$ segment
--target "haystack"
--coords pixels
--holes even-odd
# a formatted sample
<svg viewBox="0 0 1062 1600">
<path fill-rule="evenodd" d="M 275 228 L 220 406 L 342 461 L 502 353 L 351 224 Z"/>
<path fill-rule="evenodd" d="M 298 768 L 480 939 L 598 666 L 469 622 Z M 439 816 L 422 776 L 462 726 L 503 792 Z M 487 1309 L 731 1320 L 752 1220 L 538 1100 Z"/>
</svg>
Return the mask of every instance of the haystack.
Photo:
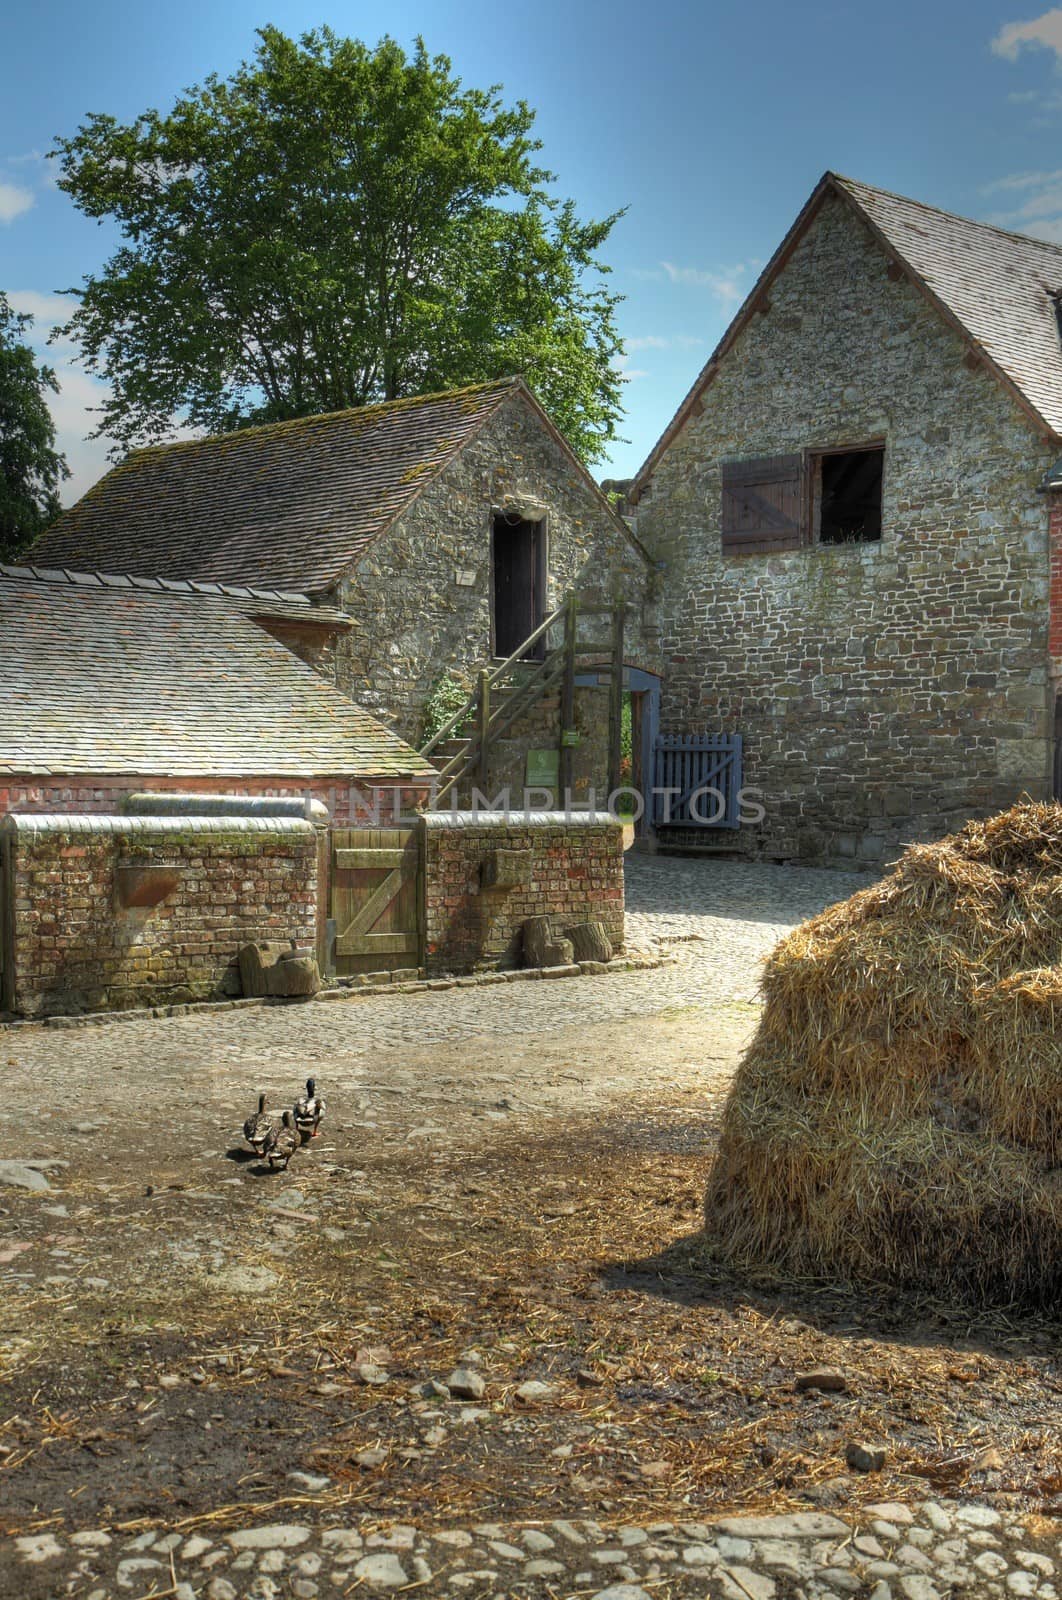
<svg viewBox="0 0 1062 1600">
<path fill-rule="evenodd" d="M 986 822 L 973 822 L 937 844 L 910 847 L 890 875 L 800 927 L 776 948 L 765 967 L 763 1020 L 738 1072 L 724 1116 L 720 1150 L 710 1175 L 706 1208 L 707 1235 L 714 1254 L 735 1266 L 806 1276 L 887 1282 L 985 1302 L 1062 1306 L 1062 805 L 1023 803 Z"/>
</svg>

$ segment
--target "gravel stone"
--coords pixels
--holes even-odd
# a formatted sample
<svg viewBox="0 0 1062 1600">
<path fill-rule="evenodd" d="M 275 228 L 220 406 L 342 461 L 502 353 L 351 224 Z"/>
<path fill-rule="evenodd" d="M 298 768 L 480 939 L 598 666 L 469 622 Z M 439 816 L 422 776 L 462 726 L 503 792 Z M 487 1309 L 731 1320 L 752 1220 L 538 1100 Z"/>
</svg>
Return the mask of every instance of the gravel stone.
<svg viewBox="0 0 1062 1600">
<path fill-rule="evenodd" d="M 236 1551 L 250 1551 L 295 1548 L 305 1543 L 310 1538 L 310 1531 L 307 1527 L 298 1525 L 270 1525 L 256 1528 L 242 1530 L 225 1535 L 226 1542 Z"/>
<path fill-rule="evenodd" d="M 405 1569 L 396 1555 L 390 1552 L 380 1552 L 365 1557 L 358 1561 L 353 1570 L 354 1576 L 373 1588 L 388 1589 L 402 1588 L 410 1581 Z"/>
<path fill-rule="evenodd" d="M 61 1556 L 64 1550 L 52 1534 L 15 1537 L 14 1543 L 21 1560 L 26 1563 L 35 1564 Z"/>
</svg>

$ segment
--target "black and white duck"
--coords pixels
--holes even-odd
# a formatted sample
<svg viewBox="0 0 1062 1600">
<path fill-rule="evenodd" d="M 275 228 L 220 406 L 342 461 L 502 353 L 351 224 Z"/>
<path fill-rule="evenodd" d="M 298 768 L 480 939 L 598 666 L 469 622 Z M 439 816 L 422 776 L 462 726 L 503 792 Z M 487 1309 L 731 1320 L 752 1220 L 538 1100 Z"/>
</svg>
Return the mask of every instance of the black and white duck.
<svg viewBox="0 0 1062 1600">
<path fill-rule="evenodd" d="M 294 1105 L 294 1121 L 300 1135 L 301 1142 L 305 1144 L 316 1135 L 325 1111 L 325 1100 L 316 1093 L 315 1078 L 307 1078 L 305 1092 L 298 1097 Z"/>
<path fill-rule="evenodd" d="M 260 1158 L 264 1153 L 275 1128 L 274 1119 L 266 1112 L 266 1095 L 260 1093 L 258 1100 L 258 1110 L 245 1121 L 243 1128 L 243 1137 Z"/>
<path fill-rule="evenodd" d="M 265 1155 L 271 1167 L 281 1166 L 286 1169 L 291 1157 L 300 1146 L 301 1140 L 291 1112 L 284 1111 L 281 1126 L 274 1126 L 265 1150 Z"/>
</svg>

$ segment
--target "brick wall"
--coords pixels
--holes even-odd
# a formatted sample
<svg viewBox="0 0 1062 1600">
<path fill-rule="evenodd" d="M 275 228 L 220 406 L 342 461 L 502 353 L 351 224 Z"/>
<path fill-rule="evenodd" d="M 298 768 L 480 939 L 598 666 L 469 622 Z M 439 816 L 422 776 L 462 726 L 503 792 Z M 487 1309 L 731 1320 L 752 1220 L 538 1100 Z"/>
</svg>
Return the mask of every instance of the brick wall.
<svg viewBox="0 0 1062 1600">
<path fill-rule="evenodd" d="M 291 939 L 301 946 L 315 947 L 317 898 L 317 837 L 312 823 L 294 819 L 220 819 L 9 816 L 0 826 L 8 888 L 8 924 L 4 938 L 5 1006 L 25 1016 L 123 1008 L 240 993 L 233 962 L 241 945 L 257 938 Z"/>
<path fill-rule="evenodd" d="M 670 443 L 637 510 L 637 534 L 665 565 L 660 614 L 665 659 L 661 731 L 742 733 L 746 783 L 762 790 L 767 819 L 724 842 L 764 856 L 878 862 L 909 839 L 943 834 L 966 818 L 1047 791 L 1050 749 L 1048 670 L 1048 506 L 1037 485 L 1057 455 L 988 370 L 968 365 L 965 345 L 909 281 L 890 279 L 888 258 L 846 205 L 827 202 L 771 287 L 768 305 L 747 324 L 704 394 L 703 407 Z M 731 460 L 851 446 L 885 439 L 883 538 L 867 544 L 811 545 L 778 554 L 724 555 L 720 539 L 721 463 Z"/>
<path fill-rule="evenodd" d="M 175 778 L 152 775 L 105 776 L 82 774 L 66 777 L 0 774 L 0 818 L 9 813 L 104 815 L 120 810 L 126 795 L 135 792 L 190 793 L 307 798 L 323 803 L 336 825 L 349 827 L 386 825 L 394 819 L 396 800 L 399 815 L 407 816 L 415 811 L 428 792 L 422 786 L 395 789 L 388 785 L 379 791 L 381 816 L 373 820 L 373 791 L 368 783 L 339 777 L 307 780 L 199 776 Z"/>
<path fill-rule="evenodd" d="M 1050 602 L 1049 640 L 1048 645 L 1053 672 L 1057 676 L 1062 670 L 1062 494 L 1052 493 L 1049 497 Z"/>
<path fill-rule="evenodd" d="M 519 965 L 521 924 L 531 916 L 549 914 L 558 933 L 573 924 L 592 920 L 604 922 L 616 950 L 622 947 L 624 932 L 624 899 L 622 826 L 615 821 L 549 813 L 507 818 L 479 813 L 439 814 L 425 818 L 425 959 L 429 974 Z M 514 888 L 482 887 L 483 864 L 498 850 L 520 852 L 530 858 L 526 884 Z"/>
</svg>

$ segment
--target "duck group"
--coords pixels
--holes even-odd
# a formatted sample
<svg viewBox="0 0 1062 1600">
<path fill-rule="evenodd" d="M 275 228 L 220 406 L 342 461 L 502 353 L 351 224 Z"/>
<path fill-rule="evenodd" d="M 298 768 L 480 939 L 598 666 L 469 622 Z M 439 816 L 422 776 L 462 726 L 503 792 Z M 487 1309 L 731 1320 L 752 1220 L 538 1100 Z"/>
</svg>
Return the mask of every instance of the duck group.
<svg viewBox="0 0 1062 1600">
<path fill-rule="evenodd" d="M 317 1135 L 325 1110 L 325 1100 L 317 1093 L 315 1078 L 306 1080 L 305 1091 L 296 1098 L 292 1110 L 285 1109 L 279 1119 L 268 1110 L 265 1093 L 259 1093 L 257 1110 L 246 1119 L 243 1129 L 244 1139 L 259 1158 L 267 1161 L 271 1169 L 286 1169 L 293 1154 Z"/>
</svg>

